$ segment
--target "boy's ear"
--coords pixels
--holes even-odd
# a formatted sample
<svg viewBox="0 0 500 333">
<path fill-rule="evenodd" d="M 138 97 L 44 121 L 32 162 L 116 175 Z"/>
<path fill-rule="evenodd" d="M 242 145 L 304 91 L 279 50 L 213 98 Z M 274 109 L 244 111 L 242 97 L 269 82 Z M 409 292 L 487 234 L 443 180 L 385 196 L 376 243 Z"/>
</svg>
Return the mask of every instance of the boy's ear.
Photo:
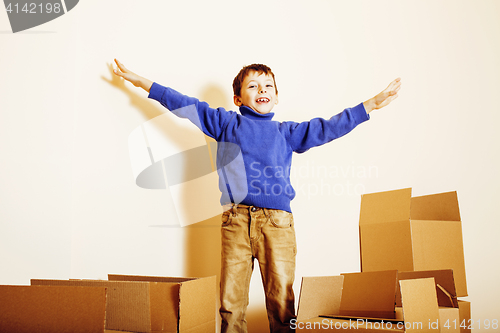
<svg viewBox="0 0 500 333">
<path fill-rule="evenodd" d="M 278 105 L 278 100 L 279 102 L 278 96 L 276 93 L 276 98 L 275 105 Z"/>
<path fill-rule="evenodd" d="M 233 98 L 234 104 L 239 107 L 242 105 L 241 97 L 239 96 L 234 95 Z"/>
</svg>

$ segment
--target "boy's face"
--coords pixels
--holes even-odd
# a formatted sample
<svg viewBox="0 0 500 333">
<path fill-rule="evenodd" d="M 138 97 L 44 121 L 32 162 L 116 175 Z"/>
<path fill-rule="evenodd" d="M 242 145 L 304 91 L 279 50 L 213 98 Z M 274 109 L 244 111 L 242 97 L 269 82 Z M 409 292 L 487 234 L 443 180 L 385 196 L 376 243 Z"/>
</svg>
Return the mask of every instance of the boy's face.
<svg viewBox="0 0 500 333">
<path fill-rule="evenodd" d="M 244 79 L 241 88 L 240 96 L 234 96 L 234 102 L 238 107 L 244 105 L 249 107 L 260 114 L 268 114 L 278 102 L 278 97 L 276 93 L 274 81 L 272 75 L 260 74 L 255 71 L 251 71 Z"/>
</svg>

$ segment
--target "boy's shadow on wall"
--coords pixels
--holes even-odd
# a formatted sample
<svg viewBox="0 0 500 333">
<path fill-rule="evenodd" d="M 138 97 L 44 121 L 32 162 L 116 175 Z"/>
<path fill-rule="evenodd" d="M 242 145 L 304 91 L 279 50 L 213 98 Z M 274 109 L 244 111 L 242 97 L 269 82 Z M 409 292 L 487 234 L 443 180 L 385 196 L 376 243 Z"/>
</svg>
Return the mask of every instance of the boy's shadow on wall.
<svg viewBox="0 0 500 333">
<path fill-rule="evenodd" d="M 217 310 L 220 305 L 219 300 L 220 265 L 221 248 L 220 215 L 183 228 L 185 237 L 184 245 L 185 249 L 184 256 L 185 260 L 184 277 L 194 277 L 217 276 Z M 109 64 L 111 80 L 105 77 L 101 78 L 129 96 L 131 105 L 137 108 L 147 121 L 164 114 L 166 110 L 161 105 L 157 106 L 142 95 L 128 88 L 123 79 L 113 74 L 113 65 Z M 248 329 L 249 333 L 262 333 L 269 332 L 267 315 L 263 304 L 257 308 L 250 308 L 247 313 Z M 199 130 L 193 126 L 193 129 L 188 131 L 184 128 L 180 128 L 174 124 L 168 124 L 162 131 L 168 140 L 176 143 L 180 147 L 184 146 L 185 141 L 200 135 Z M 228 107 L 227 98 L 223 90 L 215 84 L 206 86 L 199 99 L 206 102 L 213 107 L 221 106 Z M 215 141 L 209 137 L 205 137 L 207 146 Z M 189 203 L 190 199 L 187 194 L 182 199 Z M 195 202 L 193 206 L 183 205 L 192 209 L 197 209 Z M 220 319 L 217 314 L 217 321 L 220 326 Z M 211 152 L 212 156 L 215 156 L 215 152 Z M 254 274 L 254 278 L 261 279 Z M 184 212 L 187 216 L 190 212 Z"/>
</svg>

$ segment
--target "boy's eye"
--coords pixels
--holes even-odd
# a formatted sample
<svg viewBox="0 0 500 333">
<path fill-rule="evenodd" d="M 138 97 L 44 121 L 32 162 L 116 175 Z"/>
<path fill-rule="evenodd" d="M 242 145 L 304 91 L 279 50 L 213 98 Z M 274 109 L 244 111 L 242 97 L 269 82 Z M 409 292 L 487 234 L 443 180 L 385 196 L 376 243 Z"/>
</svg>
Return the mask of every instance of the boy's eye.
<svg viewBox="0 0 500 333">
<path fill-rule="evenodd" d="M 273 85 L 269 84 L 265 87 L 271 87 L 272 89 Z"/>
</svg>

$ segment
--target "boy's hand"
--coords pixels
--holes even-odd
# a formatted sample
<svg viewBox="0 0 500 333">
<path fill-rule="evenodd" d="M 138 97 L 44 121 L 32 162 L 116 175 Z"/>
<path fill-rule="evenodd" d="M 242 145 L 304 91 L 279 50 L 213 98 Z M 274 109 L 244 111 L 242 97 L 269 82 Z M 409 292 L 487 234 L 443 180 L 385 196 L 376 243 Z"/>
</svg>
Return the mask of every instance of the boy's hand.
<svg viewBox="0 0 500 333">
<path fill-rule="evenodd" d="M 114 74 L 121 77 L 130 82 L 135 86 L 138 87 L 142 88 L 146 91 L 149 92 L 153 82 L 138 75 L 125 68 L 123 64 L 122 64 L 116 59 L 114 59 L 118 67 L 118 69 L 114 69 Z"/>
<path fill-rule="evenodd" d="M 401 80 L 402 79 L 398 78 L 391 82 L 387 88 L 380 93 L 374 97 L 364 102 L 363 104 L 367 113 L 370 113 L 372 110 L 379 109 L 386 106 L 391 102 L 398 97 L 397 93 L 401 86 Z"/>
</svg>

